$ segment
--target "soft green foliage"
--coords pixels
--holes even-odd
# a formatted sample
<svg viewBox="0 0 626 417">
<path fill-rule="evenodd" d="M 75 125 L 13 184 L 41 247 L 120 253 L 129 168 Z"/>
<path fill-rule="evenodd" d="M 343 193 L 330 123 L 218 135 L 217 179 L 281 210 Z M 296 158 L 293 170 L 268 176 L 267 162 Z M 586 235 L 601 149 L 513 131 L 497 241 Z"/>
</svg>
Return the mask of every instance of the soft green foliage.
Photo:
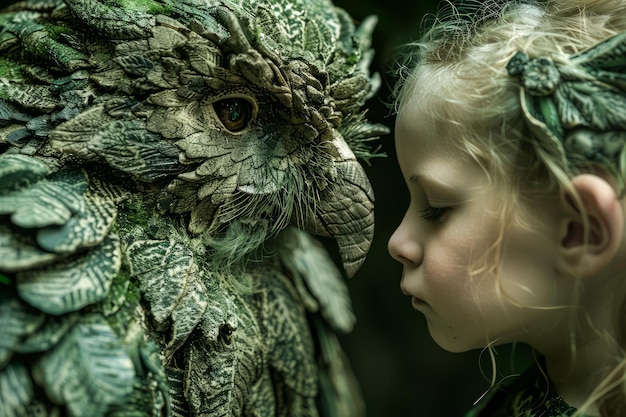
<svg viewBox="0 0 626 417">
<path fill-rule="evenodd" d="M 523 111 L 529 127 L 542 141 L 533 142 L 538 155 L 546 161 L 558 161 L 563 172 L 591 163 L 602 165 L 617 179 L 619 192 L 623 194 L 625 190 L 624 178 L 626 173 L 626 136 L 623 132 L 626 127 L 626 99 L 624 95 L 626 76 L 624 69 L 626 62 L 626 33 L 621 33 L 571 57 L 563 63 L 555 63 L 549 57 L 530 58 L 525 52 L 519 52 L 512 58 L 507 67 L 510 75 L 520 77 L 520 91 Z"/>
<path fill-rule="evenodd" d="M 21 74 L 19 65 L 11 60 L 4 57 L 0 57 L 0 78 L 11 80 L 17 80 L 21 79 Z"/>
<path fill-rule="evenodd" d="M 3 275 L 0 314 L 8 319 L 0 327 L 0 396 L 16 414 L 32 407 L 75 416 L 197 415 L 218 416 L 295 415 L 358 416 L 362 400 L 333 332 L 351 330 L 354 318 L 341 272 L 308 233 L 335 237 L 346 273 L 353 275 L 364 260 L 373 235 L 373 192 L 355 155 L 371 157 L 370 141 L 388 129 L 367 122 L 362 106 L 377 90 L 378 78 L 370 76 L 372 17 L 356 28 L 348 15 L 327 1 L 85 0 L 29 0 L 0 15 L 0 243 L 0 271 Z"/>
<path fill-rule="evenodd" d="M 125 10 L 128 10 L 140 12 L 157 15 L 158 14 L 162 14 L 167 15 L 171 13 L 171 9 L 166 5 L 158 1 L 152 0 L 117 0 L 115 3 Z"/>
</svg>

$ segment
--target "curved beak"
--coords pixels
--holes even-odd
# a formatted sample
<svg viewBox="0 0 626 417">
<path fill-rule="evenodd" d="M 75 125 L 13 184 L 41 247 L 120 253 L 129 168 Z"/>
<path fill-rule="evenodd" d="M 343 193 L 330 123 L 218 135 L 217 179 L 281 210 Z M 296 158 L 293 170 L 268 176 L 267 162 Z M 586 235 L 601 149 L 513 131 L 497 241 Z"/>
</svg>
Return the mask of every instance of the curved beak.
<svg viewBox="0 0 626 417">
<path fill-rule="evenodd" d="M 364 262 L 372 242 L 374 231 L 374 193 L 363 168 L 356 160 L 351 158 L 337 163 L 337 182 L 324 191 L 315 209 L 314 216 L 305 227 L 311 233 L 335 238 L 337 242 L 344 269 L 348 277 L 352 277 Z"/>
</svg>

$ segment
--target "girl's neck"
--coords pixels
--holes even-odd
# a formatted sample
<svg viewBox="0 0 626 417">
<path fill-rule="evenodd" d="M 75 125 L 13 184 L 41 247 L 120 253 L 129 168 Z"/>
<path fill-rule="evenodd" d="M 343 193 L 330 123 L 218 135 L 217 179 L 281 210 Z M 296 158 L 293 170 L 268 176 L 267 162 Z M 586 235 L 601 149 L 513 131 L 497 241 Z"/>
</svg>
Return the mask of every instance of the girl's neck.
<svg viewBox="0 0 626 417">
<path fill-rule="evenodd" d="M 612 367 L 616 366 L 615 359 L 615 352 L 607 348 L 607 341 L 599 337 L 578 347 L 572 355 L 558 355 L 545 357 L 548 376 L 554 387 L 555 391 L 570 405 L 578 409 L 587 404 L 590 397 L 594 392 L 603 377 Z M 599 409 L 593 404 L 584 410 L 585 415 L 594 416 L 599 415 Z"/>
<path fill-rule="evenodd" d="M 623 300 L 621 292 L 615 288 L 611 291 L 610 281 L 604 281 L 604 288 L 587 292 L 586 297 L 581 299 L 582 305 L 577 309 L 578 315 L 569 315 L 568 325 L 562 326 L 564 332 L 558 337 L 554 333 L 546 337 L 546 342 L 538 349 L 545 357 L 547 372 L 556 392 L 570 405 L 577 408 L 588 405 L 588 401 L 609 373 L 619 364 L 622 349 L 619 345 L 619 324 L 615 321 L 619 316 L 616 311 L 607 307 L 611 300 Z M 584 414 L 592 416 L 600 415 L 596 404 L 582 410 Z M 552 343 L 547 341 L 552 338 Z"/>
</svg>

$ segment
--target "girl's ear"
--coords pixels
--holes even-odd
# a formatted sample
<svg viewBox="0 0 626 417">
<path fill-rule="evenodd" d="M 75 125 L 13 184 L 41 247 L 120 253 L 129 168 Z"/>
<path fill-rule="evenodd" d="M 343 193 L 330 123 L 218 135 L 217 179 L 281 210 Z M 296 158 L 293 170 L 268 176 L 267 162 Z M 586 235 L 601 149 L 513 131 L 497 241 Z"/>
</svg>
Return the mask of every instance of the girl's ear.
<svg viewBox="0 0 626 417">
<path fill-rule="evenodd" d="M 581 278 L 593 277 L 612 261 L 621 245 L 624 232 L 624 216 L 620 202 L 612 185 L 600 176 L 592 174 L 582 174 L 572 179 L 573 190 L 578 199 L 569 192 L 565 192 L 562 201 L 566 213 L 561 224 L 562 236 L 557 263 L 557 271 L 563 274 Z"/>
</svg>

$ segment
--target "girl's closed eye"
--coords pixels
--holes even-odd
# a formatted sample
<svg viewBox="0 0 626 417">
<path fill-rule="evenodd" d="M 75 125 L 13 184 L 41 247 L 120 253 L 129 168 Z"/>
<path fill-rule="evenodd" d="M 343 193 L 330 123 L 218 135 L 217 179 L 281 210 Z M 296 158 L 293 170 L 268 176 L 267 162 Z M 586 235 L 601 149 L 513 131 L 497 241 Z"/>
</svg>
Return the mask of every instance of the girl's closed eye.
<svg viewBox="0 0 626 417">
<path fill-rule="evenodd" d="M 434 222 L 442 220 L 443 216 L 449 211 L 449 207 L 433 207 L 429 205 L 420 211 L 420 217 L 424 220 L 428 222 Z"/>
</svg>

